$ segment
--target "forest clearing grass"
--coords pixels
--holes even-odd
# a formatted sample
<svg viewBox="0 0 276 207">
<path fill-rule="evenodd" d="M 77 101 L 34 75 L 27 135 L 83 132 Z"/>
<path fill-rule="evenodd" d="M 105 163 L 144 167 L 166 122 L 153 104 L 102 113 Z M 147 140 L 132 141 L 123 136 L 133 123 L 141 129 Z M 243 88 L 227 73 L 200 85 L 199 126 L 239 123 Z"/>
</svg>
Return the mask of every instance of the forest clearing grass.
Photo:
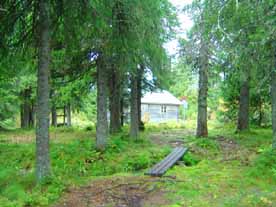
<svg viewBox="0 0 276 207">
<path fill-rule="evenodd" d="M 35 185 L 34 170 L 35 164 L 34 131 L 28 131 L 24 132 L 21 130 L 13 132 L 5 132 L 1 135 L 0 154 L 0 161 L 1 165 L 0 176 L 0 206 L 47 206 L 57 200 L 65 189 L 77 185 L 83 184 L 97 176 L 108 176 L 116 173 L 129 172 L 136 172 L 149 167 L 160 159 L 169 151 L 165 149 L 159 149 L 150 145 L 149 141 L 143 138 L 139 142 L 129 141 L 124 132 L 110 138 L 110 142 L 108 148 L 104 153 L 96 152 L 93 148 L 95 135 L 93 131 L 66 129 L 57 129 L 56 133 L 57 137 L 51 141 L 50 147 L 51 155 L 52 176 L 47 179 L 40 185 Z M 18 138 L 21 133 L 25 136 L 31 136 L 32 138 L 26 140 Z M 69 135 L 69 139 L 67 141 L 65 135 Z M 14 137 L 19 142 L 13 142 Z"/>
<path fill-rule="evenodd" d="M 140 141 L 135 142 L 128 139 L 127 130 L 110 138 L 108 150 L 104 153 L 97 152 L 93 149 L 95 134 L 94 130 L 60 128 L 51 130 L 52 139 L 50 148 L 51 154 L 52 176 L 39 185 L 35 185 L 34 173 L 35 161 L 34 130 L 20 130 L 0 132 L 0 206 L 48 206 L 58 200 L 65 191 L 72 187 L 85 185 L 95 179 L 103 178 L 102 176 L 111 177 L 118 174 L 121 176 L 142 175 L 145 170 L 163 158 L 170 151 L 169 147 L 156 145 L 149 140 L 151 131 L 162 131 L 167 130 L 169 134 L 175 132 L 172 126 L 167 127 L 161 126 L 145 132 Z M 211 126 L 210 137 L 197 139 L 192 136 L 184 136 L 180 137 L 190 146 L 190 152 L 183 158 L 187 166 L 174 166 L 166 175 L 176 176 L 178 180 L 182 180 L 185 182 L 162 183 L 160 187 L 167 190 L 166 196 L 171 203 L 170 207 L 189 206 L 275 206 L 276 200 L 276 154 L 270 151 L 271 135 L 271 129 L 265 129 L 253 128 L 250 132 L 235 134 L 232 127 L 216 125 Z"/>
<path fill-rule="evenodd" d="M 198 164 L 190 167 L 184 167 L 176 166 L 167 174 L 175 176 L 181 180 L 185 180 L 186 182 L 175 183 L 175 185 L 167 186 L 169 190 L 168 197 L 174 204 L 168 206 L 172 207 L 189 206 L 196 207 L 207 206 L 205 207 L 221 206 L 232 207 L 236 206 L 243 207 L 263 207 L 272 207 L 276 206 L 276 152 L 271 151 L 271 144 L 272 134 L 271 129 L 257 128 L 253 128 L 248 132 L 236 134 L 231 126 L 221 127 L 221 125 L 214 125 L 210 131 L 210 136 L 208 139 L 202 138 L 196 140 L 192 147 L 195 154 L 203 159 Z M 233 145 L 237 147 L 228 147 L 227 143 Z M 201 154 L 201 149 L 205 149 L 205 153 Z M 227 139 L 226 149 L 224 145 Z"/>
</svg>

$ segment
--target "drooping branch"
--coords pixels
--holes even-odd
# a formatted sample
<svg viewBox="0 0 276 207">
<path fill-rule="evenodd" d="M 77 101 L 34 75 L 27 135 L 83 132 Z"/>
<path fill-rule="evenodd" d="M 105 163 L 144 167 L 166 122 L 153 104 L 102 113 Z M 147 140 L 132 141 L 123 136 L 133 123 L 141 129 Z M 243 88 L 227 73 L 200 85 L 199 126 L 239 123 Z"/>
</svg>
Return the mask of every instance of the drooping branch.
<svg viewBox="0 0 276 207">
<path fill-rule="evenodd" d="M 3 8 L 0 8 L 0 12 L 7 12 L 7 10 Z"/>
<path fill-rule="evenodd" d="M 225 36 L 230 42 L 233 42 L 233 40 L 227 32 L 225 32 L 221 25 L 221 13 L 224 9 L 227 4 L 226 2 L 219 10 L 218 12 L 217 23 L 217 27 Z"/>
</svg>

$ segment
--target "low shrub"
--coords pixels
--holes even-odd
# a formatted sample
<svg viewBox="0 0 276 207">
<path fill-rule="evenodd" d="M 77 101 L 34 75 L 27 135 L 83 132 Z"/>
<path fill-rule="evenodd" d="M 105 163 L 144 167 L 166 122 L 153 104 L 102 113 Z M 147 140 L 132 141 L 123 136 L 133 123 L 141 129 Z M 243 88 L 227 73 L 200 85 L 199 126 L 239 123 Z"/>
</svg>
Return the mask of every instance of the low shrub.
<svg viewBox="0 0 276 207">
<path fill-rule="evenodd" d="M 259 177 L 264 177 L 264 176 L 276 182 L 276 151 L 271 149 L 272 148 L 268 148 L 264 150 L 263 151 L 255 160 L 251 165 L 251 168 L 249 172 L 252 176 Z"/>
<path fill-rule="evenodd" d="M 200 159 L 195 155 L 190 152 L 188 152 L 183 156 L 182 160 L 185 164 L 187 166 L 192 166 L 197 165 L 200 161 Z"/>
<path fill-rule="evenodd" d="M 95 128 L 91 125 L 87 126 L 85 128 L 86 131 L 93 131 L 94 129 Z"/>
<path fill-rule="evenodd" d="M 219 146 L 217 142 L 214 140 L 206 138 L 198 138 L 196 141 L 196 146 L 209 150 L 219 150 Z"/>
</svg>

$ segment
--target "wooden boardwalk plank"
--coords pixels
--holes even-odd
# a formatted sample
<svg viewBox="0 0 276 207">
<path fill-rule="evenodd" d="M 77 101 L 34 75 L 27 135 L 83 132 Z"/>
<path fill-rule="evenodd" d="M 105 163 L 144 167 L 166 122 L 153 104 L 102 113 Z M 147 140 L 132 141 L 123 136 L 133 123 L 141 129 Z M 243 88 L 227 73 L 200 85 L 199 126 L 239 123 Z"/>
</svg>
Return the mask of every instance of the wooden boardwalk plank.
<svg viewBox="0 0 276 207">
<path fill-rule="evenodd" d="M 155 165 L 151 170 L 151 173 L 157 173 L 165 167 L 167 163 L 171 162 L 171 161 L 178 153 L 181 149 L 179 148 L 175 148 L 173 151 L 160 162 Z"/>
<path fill-rule="evenodd" d="M 177 161 L 182 157 L 185 152 L 184 148 L 178 148 L 177 150 L 173 151 L 170 155 L 168 160 L 166 161 L 162 161 L 161 164 L 162 162 L 161 166 L 160 166 L 156 169 L 154 169 L 153 174 L 157 175 L 155 176 L 160 176 L 164 174 L 168 169 L 174 165 L 176 161 Z"/>
<path fill-rule="evenodd" d="M 188 149 L 184 147 L 176 147 L 175 149 L 160 162 L 153 166 L 149 171 L 145 173 L 146 175 L 157 176 L 161 176 L 171 167 L 186 153 Z"/>
</svg>

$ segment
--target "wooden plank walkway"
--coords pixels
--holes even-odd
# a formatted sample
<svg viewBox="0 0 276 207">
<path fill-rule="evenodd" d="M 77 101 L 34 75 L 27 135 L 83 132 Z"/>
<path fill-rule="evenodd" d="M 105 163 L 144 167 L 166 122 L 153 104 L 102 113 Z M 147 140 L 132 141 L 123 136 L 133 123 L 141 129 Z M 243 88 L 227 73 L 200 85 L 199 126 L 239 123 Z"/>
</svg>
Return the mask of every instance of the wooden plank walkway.
<svg viewBox="0 0 276 207">
<path fill-rule="evenodd" d="M 175 149 L 160 162 L 153 166 L 149 171 L 144 174 L 146 175 L 157 176 L 161 176 L 171 167 L 188 151 L 188 148 L 182 147 L 176 147 Z"/>
</svg>

